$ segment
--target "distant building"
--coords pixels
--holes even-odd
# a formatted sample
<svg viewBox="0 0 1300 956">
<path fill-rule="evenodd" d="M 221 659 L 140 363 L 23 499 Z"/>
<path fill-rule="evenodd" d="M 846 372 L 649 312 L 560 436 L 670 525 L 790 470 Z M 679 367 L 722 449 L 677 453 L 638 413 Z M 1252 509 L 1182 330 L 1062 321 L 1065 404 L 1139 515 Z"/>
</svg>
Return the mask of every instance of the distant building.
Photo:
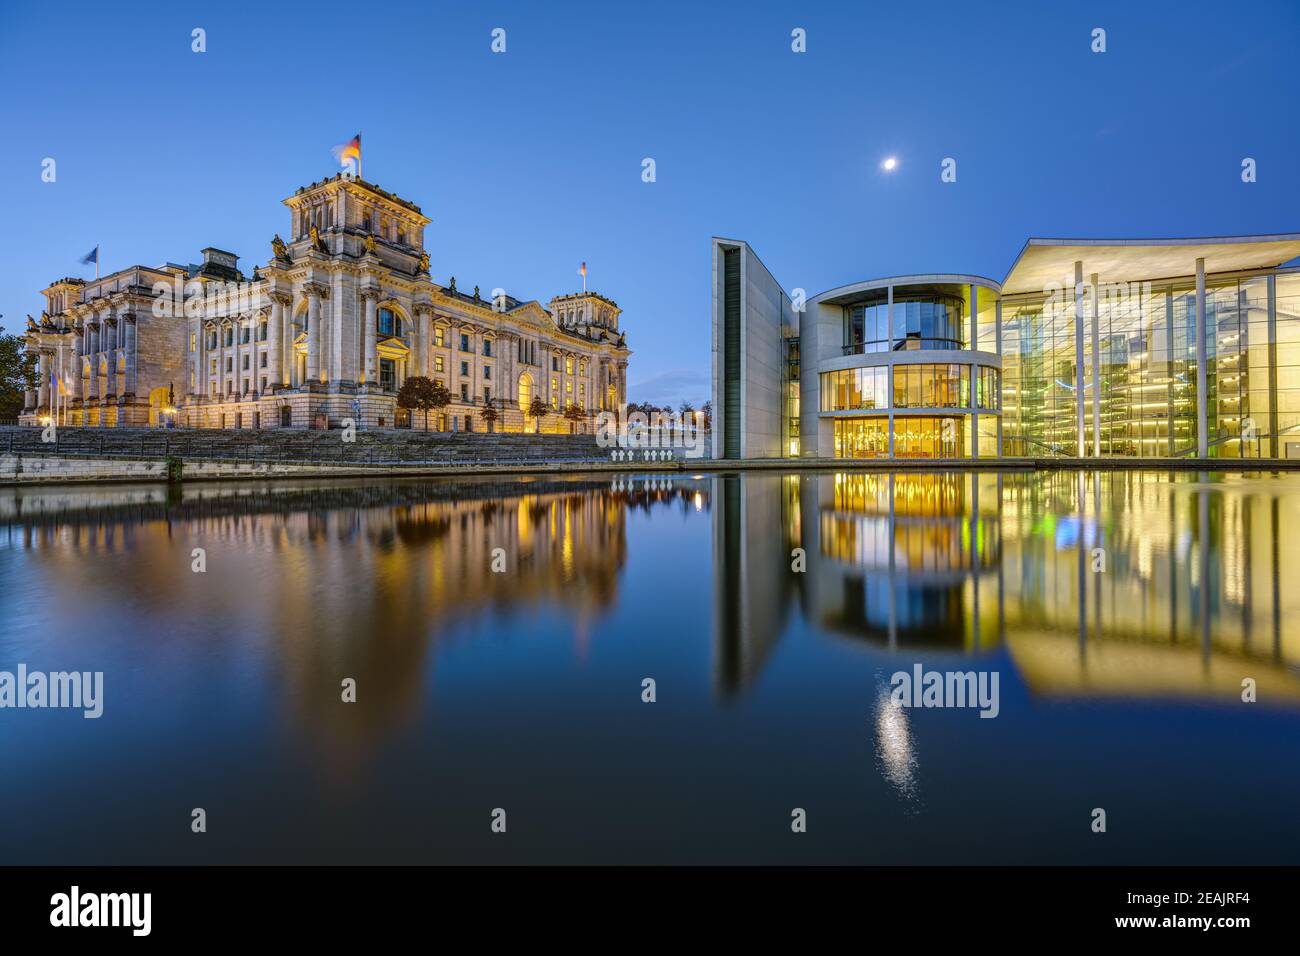
<svg viewBox="0 0 1300 956">
<path fill-rule="evenodd" d="M 495 430 L 590 431 L 595 413 L 624 403 L 628 356 L 617 303 L 593 291 L 554 297 L 546 306 L 495 291 L 457 289 L 454 277 L 444 286 L 431 281 L 423 239 L 428 220 L 418 206 L 362 180 L 342 174 L 298 190 L 284 202 L 290 209 L 289 241 L 274 240 L 271 259 L 246 276 L 232 253 L 208 247 L 200 265 L 133 266 L 95 280 L 61 279 L 45 290 L 46 311 L 28 325 L 26 345 L 39 356 L 40 386 L 28 394 L 20 422 L 37 425 L 58 411 L 60 421 L 80 426 L 157 425 L 172 417 L 181 426 L 217 428 L 332 427 L 351 417 L 361 427 L 424 426 L 425 416 L 397 407 L 397 391 L 408 377 L 420 375 L 443 383 L 453 397 L 450 405 L 427 416 L 430 430 L 488 430 L 483 411 L 496 410 Z M 536 396 L 551 410 L 539 422 L 526 414 Z M 583 413 L 576 421 L 562 416 L 573 405 Z"/>
</svg>

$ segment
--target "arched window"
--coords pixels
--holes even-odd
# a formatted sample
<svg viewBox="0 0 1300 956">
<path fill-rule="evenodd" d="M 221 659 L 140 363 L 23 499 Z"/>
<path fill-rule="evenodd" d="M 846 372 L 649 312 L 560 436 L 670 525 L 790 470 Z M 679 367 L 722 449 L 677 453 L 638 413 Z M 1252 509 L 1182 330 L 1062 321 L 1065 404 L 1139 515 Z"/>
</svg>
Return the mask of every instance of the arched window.
<svg viewBox="0 0 1300 956">
<path fill-rule="evenodd" d="M 533 379 L 527 372 L 520 376 L 518 384 L 518 398 L 519 408 L 526 413 L 531 404 L 533 396 L 534 386 Z"/>
</svg>

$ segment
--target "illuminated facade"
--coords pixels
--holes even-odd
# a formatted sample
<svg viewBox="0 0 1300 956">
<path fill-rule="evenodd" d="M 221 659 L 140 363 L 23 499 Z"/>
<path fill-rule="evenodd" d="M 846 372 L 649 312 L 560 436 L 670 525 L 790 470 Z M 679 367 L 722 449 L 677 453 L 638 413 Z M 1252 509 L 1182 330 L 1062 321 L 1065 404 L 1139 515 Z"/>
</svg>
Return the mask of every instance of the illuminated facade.
<svg viewBox="0 0 1300 956">
<path fill-rule="evenodd" d="M 594 414 L 625 402 L 628 349 L 620 327 L 617 303 L 593 291 L 557 296 L 547 304 L 516 299 L 501 289 L 465 291 L 431 281 L 423 234 L 430 221 L 415 204 L 360 179 L 341 174 L 298 190 L 284 201 L 290 212 L 289 241 L 272 240 L 272 257 L 246 277 L 233 253 L 206 248 L 202 265 L 136 266 L 93 280 L 63 279 L 46 289 L 44 315 L 28 323 L 27 344 L 38 356 L 41 384 L 27 394 L 21 422 L 34 425 L 57 414 L 61 423 L 99 426 L 160 424 L 170 417 L 181 426 L 218 428 L 336 427 L 348 417 L 362 427 L 425 426 L 425 417 L 397 406 L 397 392 L 408 377 L 421 376 L 443 383 L 452 403 L 430 414 L 427 428 L 440 430 L 589 431 Z M 527 413 L 535 397 L 543 400 L 549 412 L 535 418 Z"/>
<path fill-rule="evenodd" d="M 863 281 L 809 297 L 799 309 L 745 242 L 713 239 L 713 455 L 720 458 L 817 457 L 821 458 L 1124 457 L 1300 458 L 1300 268 L 1285 265 L 1300 256 L 1300 235 L 1180 240 L 1029 240 L 1003 281 L 961 274 L 928 274 Z"/>
</svg>

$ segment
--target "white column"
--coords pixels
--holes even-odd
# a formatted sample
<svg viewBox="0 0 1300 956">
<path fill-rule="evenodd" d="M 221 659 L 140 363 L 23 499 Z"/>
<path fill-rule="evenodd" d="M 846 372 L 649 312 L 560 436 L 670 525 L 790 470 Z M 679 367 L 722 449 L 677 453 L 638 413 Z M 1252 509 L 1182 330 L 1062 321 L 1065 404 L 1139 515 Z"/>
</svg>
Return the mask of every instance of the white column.
<svg viewBox="0 0 1300 956">
<path fill-rule="evenodd" d="M 1196 403 L 1197 425 L 1197 457 L 1208 458 L 1208 380 L 1207 365 L 1208 359 L 1206 315 L 1205 266 L 1204 258 L 1197 258 L 1196 263 L 1196 286 L 1195 331 L 1197 358 L 1197 386 Z"/>
<path fill-rule="evenodd" d="M 1083 267 L 1081 261 L 1076 261 L 1074 270 L 1075 294 L 1075 356 L 1076 374 L 1075 378 L 1076 406 L 1076 441 L 1078 457 L 1083 458 L 1086 452 L 1085 431 L 1085 398 L 1084 351 L 1084 316 L 1085 295 L 1083 281 Z"/>
<path fill-rule="evenodd" d="M 979 287 L 972 282 L 969 286 L 970 312 L 970 348 L 977 352 L 979 348 L 979 334 L 977 321 L 979 306 L 978 307 Z"/>
<path fill-rule="evenodd" d="M 308 323 L 307 366 L 306 373 L 308 383 L 318 382 L 320 378 L 321 324 L 320 291 L 316 286 L 309 285 L 306 289 L 308 300 Z"/>
<path fill-rule="evenodd" d="M 1092 370 L 1092 410 L 1093 456 L 1098 459 L 1101 455 L 1100 412 L 1100 371 L 1101 361 L 1099 331 L 1099 312 L 1098 275 L 1094 272 L 1090 277 L 1090 283 L 1092 299 L 1091 320 Z"/>
<path fill-rule="evenodd" d="M 373 291 L 367 291 L 365 295 L 363 334 L 364 342 L 364 369 L 365 383 L 373 385 L 378 385 L 377 330 L 377 297 Z"/>
<path fill-rule="evenodd" d="M 1002 396 L 1002 368 L 999 368 L 997 375 L 997 391 L 996 400 L 998 412 L 997 420 L 997 455 L 1000 459 L 1003 455 L 1003 417 Z M 1002 303 L 1000 295 L 995 304 L 995 350 L 1000 358 L 1003 352 L 1002 335 Z"/>
<path fill-rule="evenodd" d="M 894 288 L 891 284 L 887 289 L 887 329 L 888 347 L 891 353 L 894 351 Z M 892 434 L 891 436 L 891 458 L 892 456 Z"/>
<path fill-rule="evenodd" d="M 48 354 L 44 351 L 39 351 L 37 355 L 38 386 L 37 391 L 37 407 L 44 407 L 49 405 L 50 397 L 50 384 L 49 380 L 50 362 Z"/>
<path fill-rule="evenodd" d="M 268 391 L 273 391 L 276 386 L 283 384 L 282 378 L 284 339 L 283 329 L 284 317 L 284 301 L 278 293 L 272 297 L 271 312 L 268 333 Z"/>
</svg>

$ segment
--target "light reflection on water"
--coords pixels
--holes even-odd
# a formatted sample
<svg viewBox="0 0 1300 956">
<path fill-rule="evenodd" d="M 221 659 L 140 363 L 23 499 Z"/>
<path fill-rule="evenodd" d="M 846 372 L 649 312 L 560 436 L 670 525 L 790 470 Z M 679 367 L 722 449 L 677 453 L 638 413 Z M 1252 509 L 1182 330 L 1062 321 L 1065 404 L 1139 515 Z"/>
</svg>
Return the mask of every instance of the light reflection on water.
<svg viewBox="0 0 1300 956">
<path fill-rule="evenodd" d="M 1169 862 L 1295 860 L 1300 834 L 1289 809 L 1299 795 L 1295 740 L 1300 718 L 1299 547 L 1300 477 L 1133 473 L 803 473 L 673 478 L 302 483 L 0 490 L 0 666 L 105 671 L 105 717 L 91 722 L 69 713 L 0 710 L 0 756 L 25 782 L 0 794 L 0 816 L 25 823 L 0 831 L 0 862 L 379 861 Z M 993 721 L 956 709 L 907 711 L 888 697 L 888 675 L 918 662 L 937 670 L 1000 670 L 1002 709 Z M 187 831 L 190 807 L 204 806 L 222 838 L 196 842 Z M 493 842 L 485 821 L 494 806 L 511 810 L 510 840 Z M 1124 824 L 1099 842 L 1086 826 L 1095 805 Z M 809 809 L 809 831 L 792 842 L 787 823 L 791 806 Z M 358 703 L 340 703 L 340 681 L 356 679 Z M 657 703 L 640 702 L 643 677 L 657 680 Z M 1244 679 L 1256 682 L 1259 703 L 1240 703 Z M 190 571 L 193 548 L 206 549 L 207 572 Z"/>
</svg>

